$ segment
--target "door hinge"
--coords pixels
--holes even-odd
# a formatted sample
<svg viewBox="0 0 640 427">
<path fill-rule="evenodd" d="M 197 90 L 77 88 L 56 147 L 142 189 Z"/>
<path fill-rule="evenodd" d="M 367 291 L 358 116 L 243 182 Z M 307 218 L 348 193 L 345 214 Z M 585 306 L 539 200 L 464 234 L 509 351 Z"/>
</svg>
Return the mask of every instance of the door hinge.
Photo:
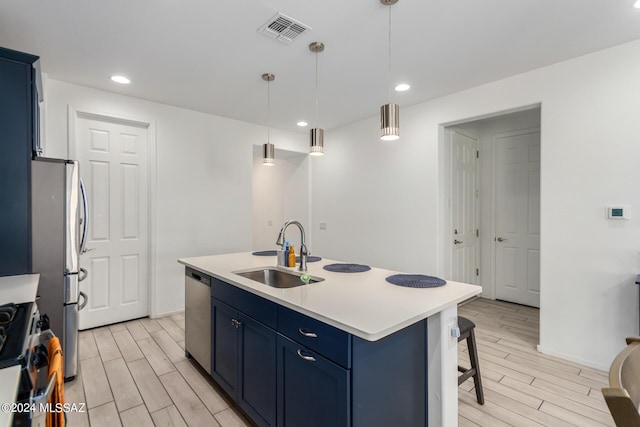
<svg viewBox="0 0 640 427">
<path fill-rule="evenodd" d="M 479 276 L 479 268 L 476 268 L 476 276 Z"/>
<path fill-rule="evenodd" d="M 479 237 L 479 229 L 476 229 L 476 237 Z"/>
<path fill-rule="evenodd" d="M 479 159 L 479 150 L 477 150 L 476 153 L 476 158 Z"/>
</svg>

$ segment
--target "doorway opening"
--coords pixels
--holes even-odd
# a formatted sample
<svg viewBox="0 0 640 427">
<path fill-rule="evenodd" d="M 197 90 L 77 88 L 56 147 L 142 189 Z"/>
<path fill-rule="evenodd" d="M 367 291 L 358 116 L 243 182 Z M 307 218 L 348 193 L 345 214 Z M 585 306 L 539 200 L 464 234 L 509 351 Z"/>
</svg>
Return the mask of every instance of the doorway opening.
<svg viewBox="0 0 640 427">
<path fill-rule="evenodd" d="M 459 123 L 445 127 L 445 155 L 449 172 L 449 214 L 444 239 L 448 262 L 444 265 L 453 280 L 482 285 L 482 297 L 502 300 L 540 308 L 540 105 L 527 109 Z"/>
<path fill-rule="evenodd" d="M 310 170 L 308 154 L 289 150 L 275 149 L 276 160 L 274 166 L 263 166 L 262 161 L 262 146 L 253 146 L 252 216 L 253 251 L 272 250 L 277 248 L 276 242 L 279 231 L 285 221 L 292 219 L 298 220 L 302 223 L 307 235 L 307 242 L 311 241 L 310 236 L 311 231 L 310 222 L 309 174 Z M 292 243 L 296 251 L 300 248 L 300 234 L 291 230 L 286 235 L 288 241 Z"/>
</svg>

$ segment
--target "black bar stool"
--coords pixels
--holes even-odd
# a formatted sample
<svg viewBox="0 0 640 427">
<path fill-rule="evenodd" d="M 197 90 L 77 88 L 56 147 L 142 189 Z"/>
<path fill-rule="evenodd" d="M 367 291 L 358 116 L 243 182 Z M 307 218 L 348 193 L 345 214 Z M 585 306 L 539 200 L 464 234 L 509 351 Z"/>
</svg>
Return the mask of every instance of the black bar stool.
<svg viewBox="0 0 640 427">
<path fill-rule="evenodd" d="M 484 405 L 484 398 L 481 379 L 474 329 L 476 325 L 470 320 L 464 317 L 458 316 L 458 325 L 460 332 L 458 339 L 458 343 L 466 338 L 471 367 L 469 368 L 458 366 L 458 371 L 462 373 L 458 379 L 458 384 L 460 385 L 469 378 L 473 377 L 477 399 L 477 401 L 480 405 Z"/>
</svg>

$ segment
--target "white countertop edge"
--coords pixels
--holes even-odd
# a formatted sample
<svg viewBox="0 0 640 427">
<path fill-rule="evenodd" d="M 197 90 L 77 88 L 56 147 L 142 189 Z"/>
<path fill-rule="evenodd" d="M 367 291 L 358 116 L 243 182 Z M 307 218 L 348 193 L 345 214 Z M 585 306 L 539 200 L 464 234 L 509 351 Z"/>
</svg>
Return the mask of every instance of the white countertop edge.
<svg viewBox="0 0 640 427">
<path fill-rule="evenodd" d="M 434 307 L 381 330 L 371 331 L 366 331 L 341 322 L 327 316 L 265 292 L 261 291 L 260 287 L 267 285 L 254 284 L 252 280 L 237 275 L 232 272 L 242 270 L 236 268 L 220 273 L 203 267 L 192 260 L 202 260 L 209 257 L 195 257 L 193 258 L 182 258 L 177 261 L 184 265 L 207 274 L 218 279 L 273 302 L 323 322 L 368 341 L 376 341 L 412 325 L 463 301 L 481 293 L 481 289 L 478 285 L 473 289 Z M 261 268 L 260 266 L 254 265 L 243 269 Z M 245 256 L 247 253 L 238 253 L 237 256 Z M 265 291 L 271 288 L 266 287 Z"/>
<path fill-rule="evenodd" d="M 40 274 L 27 274 L 23 275 L 6 276 L 0 277 L 0 305 L 8 303 L 25 303 L 35 301 L 38 288 Z"/>
</svg>

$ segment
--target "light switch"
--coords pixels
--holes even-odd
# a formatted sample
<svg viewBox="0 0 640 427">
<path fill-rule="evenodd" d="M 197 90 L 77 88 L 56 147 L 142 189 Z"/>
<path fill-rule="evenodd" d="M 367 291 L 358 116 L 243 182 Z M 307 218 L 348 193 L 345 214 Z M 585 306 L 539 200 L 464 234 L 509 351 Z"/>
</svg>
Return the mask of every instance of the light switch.
<svg viewBox="0 0 640 427">
<path fill-rule="evenodd" d="M 326 230 L 327 228 L 327 223 L 323 221 L 322 220 L 319 224 L 320 231 L 321 230 Z"/>
</svg>

